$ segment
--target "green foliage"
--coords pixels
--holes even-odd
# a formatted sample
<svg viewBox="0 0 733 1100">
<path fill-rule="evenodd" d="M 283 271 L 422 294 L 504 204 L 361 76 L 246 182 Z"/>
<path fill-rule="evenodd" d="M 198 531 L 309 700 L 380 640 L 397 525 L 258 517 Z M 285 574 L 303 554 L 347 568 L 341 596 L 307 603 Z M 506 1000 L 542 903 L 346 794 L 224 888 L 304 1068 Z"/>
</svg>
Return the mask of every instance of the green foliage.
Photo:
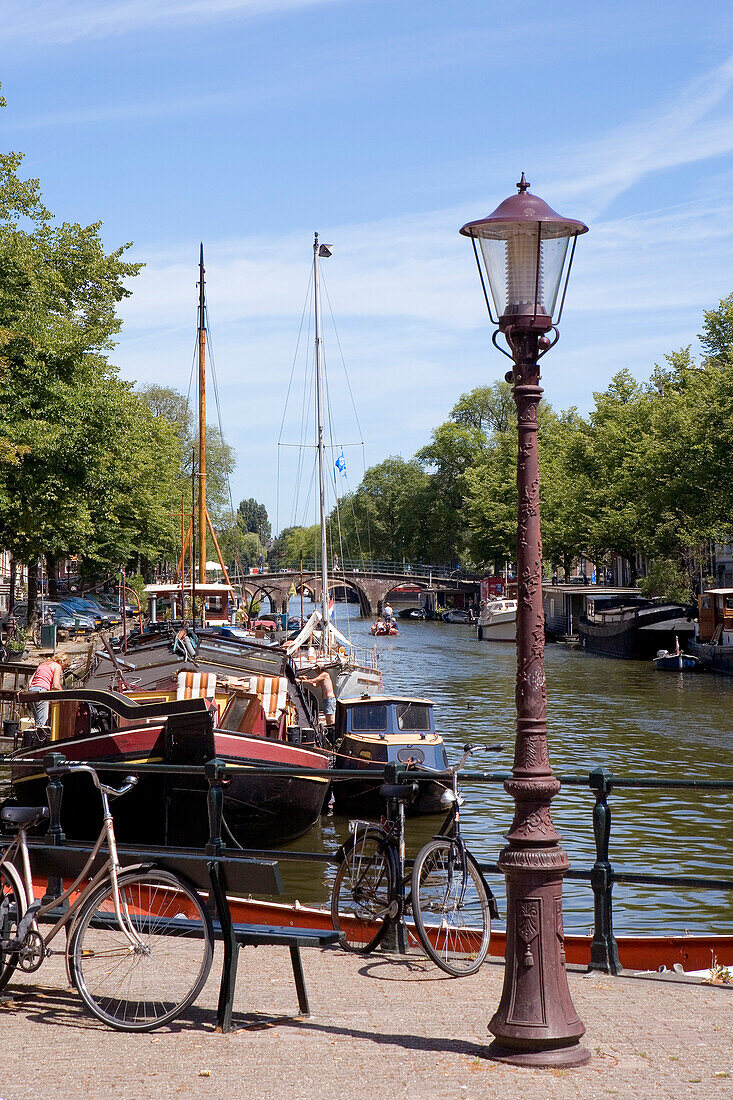
<svg viewBox="0 0 733 1100">
<path fill-rule="evenodd" d="M 307 528 L 295 526 L 284 528 L 274 542 L 269 554 L 269 561 L 272 568 L 298 568 L 301 560 L 320 560 L 320 528 L 317 524 Z"/>
<path fill-rule="evenodd" d="M 144 612 L 146 605 L 145 589 L 146 582 L 144 577 L 140 573 L 125 576 L 125 586 L 133 590 L 137 594 Z"/>
<path fill-rule="evenodd" d="M 660 559 L 651 563 L 647 575 L 640 583 L 640 590 L 643 596 L 650 598 L 659 597 L 683 604 L 692 602 L 693 596 L 689 573 L 684 569 L 679 560 L 667 559 Z"/>
<path fill-rule="evenodd" d="M 330 544 L 335 549 L 341 545 L 344 558 L 398 561 L 404 558 L 411 560 L 422 557 L 433 520 L 430 501 L 427 493 L 431 481 L 416 459 L 408 462 L 393 456 L 367 470 L 357 490 L 344 496 L 337 511 L 330 516 Z"/>
<path fill-rule="evenodd" d="M 197 472 L 198 454 L 198 435 L 194 428 L 193 416 L 187 398 L 173 388 L 154 385 L 145 385 L 138 391 L 141 398 L 157 419 L 168 424 L 175 431 L 181 454 L 178 483 L 174 490 L 175 506 L 180 506 L 181 495 L 190 503 L 191 491 L 192 464 Z M 236 466 L 236 456 L 234 450 L 222 437 L 217 425 L 207 424 L 206 432 L 207 506 L 217 537 L 231 526 L 231 504 L 229 494 L 229 479 Z"/>
<path fill-rule="evenodd" d="M 252 498 L 240 502 L 237 511 L 238 520 L 245 531 L 256 534 L 261 544 L 265 545 L 271 534 L 271 526 L 265 506 Z"/>
</svg>

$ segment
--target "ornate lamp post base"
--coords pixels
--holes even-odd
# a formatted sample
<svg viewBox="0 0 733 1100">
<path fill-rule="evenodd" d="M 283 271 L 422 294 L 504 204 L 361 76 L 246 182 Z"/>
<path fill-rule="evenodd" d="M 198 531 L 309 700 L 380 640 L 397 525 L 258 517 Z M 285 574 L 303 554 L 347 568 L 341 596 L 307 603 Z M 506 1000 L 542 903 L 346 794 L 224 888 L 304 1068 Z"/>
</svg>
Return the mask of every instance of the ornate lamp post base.
<svg viewBox="0 0 733 1100">
<path fill-rule="evenodd" d="M 499 863 L 507 875 L 508 901 L 506 973 L 502 1000 L 488 1028 L 499 1037 L 488 1047 L 488 1058 L 516 1065 L 538 1067 L 577 1067 L 589 1062 L 590 1052 L 578 1043 L 585 1029 L 573 1006 L 566 980 L 562 924 L 562 873 L 568 859 L 561 848 L 556 846 L 545 852 L 557 866 L 544 872 L 508 867 L 518 855 L 529 856 L 529 852 L 518 853 L 507 849 Z"/>
</svg>

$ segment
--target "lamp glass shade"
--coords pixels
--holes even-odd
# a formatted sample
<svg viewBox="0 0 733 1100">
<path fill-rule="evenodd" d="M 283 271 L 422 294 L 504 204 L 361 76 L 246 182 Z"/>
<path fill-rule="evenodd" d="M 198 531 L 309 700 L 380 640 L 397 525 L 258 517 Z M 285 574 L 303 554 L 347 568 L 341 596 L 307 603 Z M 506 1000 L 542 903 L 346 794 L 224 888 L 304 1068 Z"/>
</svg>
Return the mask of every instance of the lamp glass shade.
<svg viewBox="0 0 733 1100">
<path fill-rule="evenodd" d="M 465 224 L 460 233 L 472 237 L 477 246 L 500 328 L 519 327 L 547 330 L 553 326 L 556 309 L 561 308 L 572 256 L 571 241 L 588 230 L 582 222 L 563 217 L 555 212 L 540 198 L 527 192 L 528 185 L 522 176 L 518 194 L 507 198 L 489 217 Z"/>
<path fill-rule="evenodd" d="M 501 238 L 480 236 L 478 240 L 491 293 L 497 315 L 506 322 L 531 324 L 534 319 L 541 328 L 545 323 L 549 327 L 558 302 L 569 242 L 572 235 L 557 237 L 544 237 L 542 222 L 513 223 L 506 227 L 506 235 Z"/>
</svg>

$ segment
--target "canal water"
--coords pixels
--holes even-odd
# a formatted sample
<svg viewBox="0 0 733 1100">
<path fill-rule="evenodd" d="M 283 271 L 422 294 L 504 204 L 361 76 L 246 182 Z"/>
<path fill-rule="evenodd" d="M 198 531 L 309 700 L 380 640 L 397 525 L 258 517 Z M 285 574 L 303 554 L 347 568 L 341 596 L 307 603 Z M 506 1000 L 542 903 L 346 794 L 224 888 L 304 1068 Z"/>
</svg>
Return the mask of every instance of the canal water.
<svg viewBox="0 0 733 1100">
<path fill-rule="evenodd" d="M 550 643 L 546 649 L 550 755 L 555 774 L 586 776 L 591 769 L 603 765 L 620 778 L 732 780 L 733 776 L 733 679 L 712 674 L 658 672 L 650 662 L 615 661 Z M 474 755 L 472 769 L 510 771 L 513 755 L 515 650 L 512 644 L 477 642 L 475 627 L 400 619 L 398 637 L 374 639 L 354 605 L 338 604 L 338 624 L 357 646 L 377 646 L 386 692 L 424 696 L 436 702 L 436 726 L 445 739 L 451 759 L 456 759 L 465 743 L 505 743 L 503 753 Z M 616 871 L 712 877 L 733 879 L 733 820 L 731 791 L 615 790 L 608 801 L 612 811 L 610 859 Z M 614 926 L 617 933 L 733 932 L 733 895 L 729 892 L 647 886 L 614 887 Z M 496 862 L 511 820 L 513 803 L 500 784 L 465 783 L 461 827 L 471 849 L 481 862 Z M 574 868 L 590 869 L 595 853 L 592 823 L 593 794 L 588 788 L 564 786 L 553 802 L 553 818 Z M 287 864 L 288 892 L 305 904 L 327 903 L 334 870 L 325 864 Z M 565 879 L 564 910 L 566 930 L 586 933 L 594 921 L 590 884 Z M 348 834 L 348 820 L 329 813 L 316 829 L 290 846 L 293 851 L 333 851 Z M 439 819 L 431 817 L 408 820 L 408 856 L 433 834 Z M 487 876 L 505 914 L 502 875 Z"/>
</svg>

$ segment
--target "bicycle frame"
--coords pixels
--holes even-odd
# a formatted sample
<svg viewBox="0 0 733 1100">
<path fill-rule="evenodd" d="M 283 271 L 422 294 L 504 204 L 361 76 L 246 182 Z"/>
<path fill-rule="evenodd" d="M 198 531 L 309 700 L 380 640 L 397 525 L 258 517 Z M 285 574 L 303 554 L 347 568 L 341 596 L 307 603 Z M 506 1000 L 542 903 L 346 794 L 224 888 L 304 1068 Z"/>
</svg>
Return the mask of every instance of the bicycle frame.
<svg viewBox="0 0 733 1100">
<path fill-rule="evenodd" d="M 125 916 L 123 917 L 118 881 L 118 876 L 121 869 L 118 856 L 113 821 L 106 792 L 100 788 L 104 814 L 103 826 L 90 855 L 76 879 L 64 892 L 36 910 L 29 925 L 40 935 L 46 949 L 63 927 L 74 921 L 78 912 L 92 891 L 108 877 L 111 881 L 115 915 L 121 931 L 129 942 L 131 949 L 141 946 L 142 942 L 136 931 L 125 906 Z M 13 863 L 12 856 L 20 852 L 23 882 L 28 909 L 36 903 L 33 888 L 30 858 L 25 827 L 20 826 L 17 839 L 8 846 L 0 861 L 0 867 L 8 863 Z M 71 903 L 70 898 L 86 878 L 105 841 L 109 849 L 109 853 L 103 865 L 91 878 L 85 887 Z M 38 921 L 69 900 L 69 906 L 44 937 L 37 928 Z M 127 869 L 136 870 L 140 865 Z"/>
</svg>

